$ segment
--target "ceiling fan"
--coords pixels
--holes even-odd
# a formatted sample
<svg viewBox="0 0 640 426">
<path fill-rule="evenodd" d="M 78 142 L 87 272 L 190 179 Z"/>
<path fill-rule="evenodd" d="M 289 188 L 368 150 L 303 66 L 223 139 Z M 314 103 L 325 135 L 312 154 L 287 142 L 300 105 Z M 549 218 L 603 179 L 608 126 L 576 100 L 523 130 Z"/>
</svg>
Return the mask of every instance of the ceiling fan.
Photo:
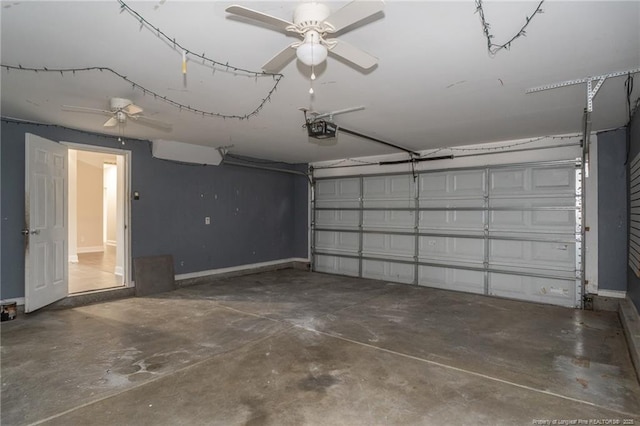
<svg viewBox="0 0 640 426">
<path fill-rule="evenodd" d="M 85 107 L 64 105 L 61 107 L 65 110 L 79 112 L 86 112 L 102 114 L 111 117 L 102 125 L 105 127 L 113 127 L 126 124 L 127 120 L 130 119 L 141 124 L 147 125 L 158 128 L 169 132 L 172 128 L 172 124 L 166 122 L 150 118 L 142 115 L 143 109 L 132 102 L 131 100 L 122 98 L 110 98 L 110 110 L 105 110 Z"/>
<path fill-rule="evenodd" d="M 325 61 L 328 51 L 364 69 L 368 69 L 377 64 L 377 58 L 345 42 L 335 38 L 326 38 L 328 34 L 333 34 L 382 11 L 384 7 L 384 0 L 356 0 L 349 3 L 340 9 L 332 13 L 327 5 L 316 2 L 309 2 L 301 4 L 295 9 L 292 22 L 241 6 L 235 5 L 226 8 L 227 12 L 243 17 L 248 18 L 297 35 L 303 39 L 288 46 L 277 54 L 262 67 L 265 71 L 272 72 L 278 71 L 295 56 L 303 63 L 308 66 L 315 66 Z"/>
</svg>

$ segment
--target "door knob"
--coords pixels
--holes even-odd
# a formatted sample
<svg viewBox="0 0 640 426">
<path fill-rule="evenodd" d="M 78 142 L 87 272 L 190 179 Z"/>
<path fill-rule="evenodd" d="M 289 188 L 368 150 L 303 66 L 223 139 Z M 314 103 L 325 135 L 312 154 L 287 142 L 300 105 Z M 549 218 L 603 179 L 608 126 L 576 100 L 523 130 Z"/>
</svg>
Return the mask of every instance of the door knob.
<svg viewBox="0 0 640 426">
<path fill-rule="evenodd" d="M 27 229 L 23 229 L 21 232 L 21 234 L 26 236 L 27 235 L 29 234 L 29 230 Z"/>
<path fill-rule="evenodd" d="M 40 230 L 34 230 L 24 229 L 21 231 L 22 235 L 26 235 L 25 236 L 30 234 L 34 235 L 38 235 L 40 232 Z"/>
</svg>

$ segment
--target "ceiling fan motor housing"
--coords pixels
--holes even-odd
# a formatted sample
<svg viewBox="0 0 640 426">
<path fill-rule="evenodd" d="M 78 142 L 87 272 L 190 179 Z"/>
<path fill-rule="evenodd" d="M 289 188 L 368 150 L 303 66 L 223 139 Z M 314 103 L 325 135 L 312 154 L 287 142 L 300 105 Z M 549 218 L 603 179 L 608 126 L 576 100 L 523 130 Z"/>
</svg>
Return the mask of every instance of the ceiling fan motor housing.
<svg viewBox="0 0 640 426">
<path fill-rule="evenodd" d="M 123 123 L 125 122 L 127 117 L 125 113 L 122 111 L 118 111 L 115 116 L 119 123 Z"/>
<path fill-rule="evenodd" d="M 311 2 L 309 3 L 304 3 L 297 7 L 294 12 L 293 21 L 296 25 L 302 28 L 308 27 L 317 29 L 321 26 L 326 18 L 330 16 L 331 12 L 327 5 L 315 2 Z"/>
<path fill-rule="evenodd" d="M 127 99 L 121 98 L 111 98 L 110 101 L 110 107 L 112 111 L 118 111 L 123 109 L 130 105 L 132 105 L 132 101 Z"/>
</svg>

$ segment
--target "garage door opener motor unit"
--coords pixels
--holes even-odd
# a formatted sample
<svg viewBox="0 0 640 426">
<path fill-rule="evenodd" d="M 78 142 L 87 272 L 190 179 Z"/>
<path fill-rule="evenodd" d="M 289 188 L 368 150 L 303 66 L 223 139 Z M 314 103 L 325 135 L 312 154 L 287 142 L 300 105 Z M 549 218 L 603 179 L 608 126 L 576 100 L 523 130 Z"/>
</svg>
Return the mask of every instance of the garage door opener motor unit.
<svg viewBox="0 0 640 426">
<path fill-rule="evenodd" d="M 336 137 L 337 126 L 333 123 L 323 120 L 315 120 L 313 121 L 309 120 L 306 124 L 307 131 L 309 136 L 318 139 L 327 139 Z"/>
</svg>

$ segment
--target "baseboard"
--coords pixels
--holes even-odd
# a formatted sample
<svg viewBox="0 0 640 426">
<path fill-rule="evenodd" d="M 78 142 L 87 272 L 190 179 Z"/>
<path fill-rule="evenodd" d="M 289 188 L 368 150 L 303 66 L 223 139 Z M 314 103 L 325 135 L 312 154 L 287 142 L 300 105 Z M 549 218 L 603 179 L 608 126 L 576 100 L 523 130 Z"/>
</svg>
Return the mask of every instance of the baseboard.
<svg viewBox="0 0 640 426">
<path fill-rule="evenodd" d="M 305 269 L 309 269 L 299 265 L 309 265 L 309 259 L 299 258 L 290 258 L 273 261 L 241 265 L 232 267 L 215 269 L 175 275 L 176 286 L 181 287 L 199 284 L 207 280 L 217 278 L 225 278 L 275 270 L 288 268 Z"/>
<path fill-rule="evenodd" d="M 7 304 L 15 303 L 19 306 L 24 306 L 25 302 L 25 298 L 23 297 L 17 297 L 19 298 L 14 298 L 4 299 L 0 300 L 0 304 L 4 305 Z"/>
<path fill-rule="evenodd" d="M 71 263 L 79 263 L 79 260 L 77 254 L 75 255 L 69 255 L 69 260 L 67 260 Z"/>
<path fill-rule="evenodd" d="M 640 317 L 636 308 L 632 301 L 627 297 L 620 301 L 619 309 L 618 313 L 621 321 L 632 361 L 638 378 L 640 381 Z"/>
<path fill-rule="evenodd" d="M 116 266 L 114 272 L 115 275 L 122 276 L 124 272 L 123 271 L 123 267 L 121 266 Z"/>
<path fill-rule="evenodd" d="M 85 253 L 102 252 L 104 251 L 104 247 L 105 246 L 101 245 L 99 246 L 79 247 L 77 249 L 77 253 L 80 254 Z"/>
<path fill-rule="evenodd" d="M 115 246 L 113 247 L 117 246 L 117 242 L 114 240 L 108 240 L 104 243 L 108 246 Z"/>
<path fill-rule="evenodd" d="M 597 295 L 599 296 L 613 298 L 625 299 L 626 297 L 626 291 L 616 290 L 612 290 L 600 289 L 597 291 Z"/>
<path fill-rule="evenodd" d="M 175 277 L 177 287 L 182 287 L 199 284 L 213 278 L 224 278 L 289 268 L 308 270 L 309 259 L 299 258 L 289 258 L 280 260 L 258 263 L 237 266 L 177 275 Z M 134 282 L 132 280 L 128 286 L 123 288 L 108 289 L 91 292 L 70 295 L 66 298 L 52 304 L 47 307 L 47 309 L 65 309 L 95 303 L 97 303 L 129 297 L 133 297 L 135 294 Z M 0 300 L 2 304 L 15 302 L 19 306 L 24 306 L 24 297 L 8 299 Z"/>
</svg>

